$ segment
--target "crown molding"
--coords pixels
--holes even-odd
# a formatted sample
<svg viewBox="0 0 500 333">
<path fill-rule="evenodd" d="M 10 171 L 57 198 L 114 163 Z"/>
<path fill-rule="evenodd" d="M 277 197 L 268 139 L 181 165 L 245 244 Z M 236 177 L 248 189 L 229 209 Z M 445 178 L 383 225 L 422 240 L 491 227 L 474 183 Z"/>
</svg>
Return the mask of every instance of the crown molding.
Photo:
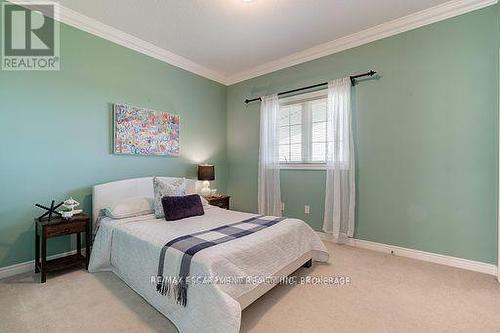
<svg viewBox="0 0 500 333">
<path fill-rule="evenodd" d="M 329 42 L 318 45 L 313 47 L 258 66 L 253 68 L 228 77 L 226 81 L 230 85 L 276 71 L 346 50 L 417 28 L 460 15 L 486 7 L 497 3 L 499 0 L 453 0 L 448 2 L 393 20 Z"/>
<path fill-rule="evenodd" d="M 58 21 L 86 32 L 102 38 L 122 46 L 136 51 L 154 58 L 161 61 L 225 85 L 227 85 L 226 77 L 217 72 L 167 50 L 110 26 L 59 4 Z M 9 2 L 23 6 L 28 7 L 30 3 L 34 5 L 44 0 L 10 0 Z"/>
<path fill-rule="evenodd" d="M 495 4 L 499 0 L 454 0 L 408 15 L 326 43 L 301 51 L 232 75 L 227 75 L 203 66 L 183 57 L 117 29 L 63 6 L 59 5 L 59 21 L 122 46 L 152 57 L 166 63 L 228 86 L 234 84 L 282 69 L 286 68 L 359 46 L 433 23 L 460 15 Z M 10 0 L 11 3 L 23 4 L 40 2 L 40 0 Z"/>
</svg>

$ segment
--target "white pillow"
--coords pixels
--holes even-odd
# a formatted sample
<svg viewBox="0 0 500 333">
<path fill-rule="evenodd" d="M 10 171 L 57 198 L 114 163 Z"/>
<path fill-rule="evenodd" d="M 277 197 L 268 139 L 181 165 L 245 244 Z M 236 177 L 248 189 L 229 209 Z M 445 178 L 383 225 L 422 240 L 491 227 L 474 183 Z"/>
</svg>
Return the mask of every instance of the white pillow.
<svg viewBox="0 0 500 333">
<path fill-rule="evenodd" d="M 184 196 L 186 193 L 186 185 L 185 178 L 171 178 L 153 177 L 154 201 L 154 212 L 156 218 L 164 218 L 164 213 L 163 208 L 161 200 L 163 196 Z"/>
<path fill-rule="evenodd" d="M 206 207 L 210 207 L 210 205 L 207 199 L 200 195 L 199 195 L 203 206 Z"/>
<path fill-rule="evenodd" d="M 114 204 L 110 207 L 104 208 L 104 215 L 114 219 L 119 219 L 137 216 L 143 215 L 150 214 L 154 212 L 153 205 L 153 198 L 147 197 L 137 197 L 133 198 L 129 198 Z"/>
</svg>

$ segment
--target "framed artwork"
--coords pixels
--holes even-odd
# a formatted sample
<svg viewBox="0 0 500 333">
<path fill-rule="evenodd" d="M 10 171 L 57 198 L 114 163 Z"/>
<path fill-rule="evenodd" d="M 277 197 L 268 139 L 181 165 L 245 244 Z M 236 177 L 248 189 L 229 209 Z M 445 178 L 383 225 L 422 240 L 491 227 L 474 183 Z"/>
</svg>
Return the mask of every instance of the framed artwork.
<svg viewBox="0 0 500 333">
<path fill-rule="evenodd" d="M 114 122 L 114 141 L 113 145 L 115 154 L 149 155 L 180 156 L 180 145 L 179 140 L 180 132 L 180 119 L 178 115 L 173 114 L 166 112 L 160 112 L 139 107 L 132 106 L 124 104 L 113 104 Z"/>
</svg>

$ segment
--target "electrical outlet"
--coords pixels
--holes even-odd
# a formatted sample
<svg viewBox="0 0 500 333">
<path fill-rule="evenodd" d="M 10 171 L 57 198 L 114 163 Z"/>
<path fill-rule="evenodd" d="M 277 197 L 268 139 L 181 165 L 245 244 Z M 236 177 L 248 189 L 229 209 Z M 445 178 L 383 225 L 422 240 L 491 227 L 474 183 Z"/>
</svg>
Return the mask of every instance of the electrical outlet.
<svg viewBox="0 0 500 333">
<path fill-rule="evenodd" d="M 304 214 L 309 215 L 310 213 L 310 207 L 309 205 L 305 205 L 304 208 Z"/>
</svg>

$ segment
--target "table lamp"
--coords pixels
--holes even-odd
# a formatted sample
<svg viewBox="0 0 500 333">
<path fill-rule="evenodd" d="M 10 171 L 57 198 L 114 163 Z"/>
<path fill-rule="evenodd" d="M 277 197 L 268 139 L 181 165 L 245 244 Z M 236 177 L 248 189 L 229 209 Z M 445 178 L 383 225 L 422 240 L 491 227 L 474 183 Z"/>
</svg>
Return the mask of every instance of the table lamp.
<svg viewBox="0 0 500 333">
<path fill-rule="evenodd" d="M 198 180 L 203 181 L 202 187 L 199 193 L 203 196 L 207 196 L 211 194 L 210 185 L 209 181 L 211 181 L 215 180 L 215 167 L 212 165 L 203 164 L 205 165 L 198 165 Z"/>
</svg>

